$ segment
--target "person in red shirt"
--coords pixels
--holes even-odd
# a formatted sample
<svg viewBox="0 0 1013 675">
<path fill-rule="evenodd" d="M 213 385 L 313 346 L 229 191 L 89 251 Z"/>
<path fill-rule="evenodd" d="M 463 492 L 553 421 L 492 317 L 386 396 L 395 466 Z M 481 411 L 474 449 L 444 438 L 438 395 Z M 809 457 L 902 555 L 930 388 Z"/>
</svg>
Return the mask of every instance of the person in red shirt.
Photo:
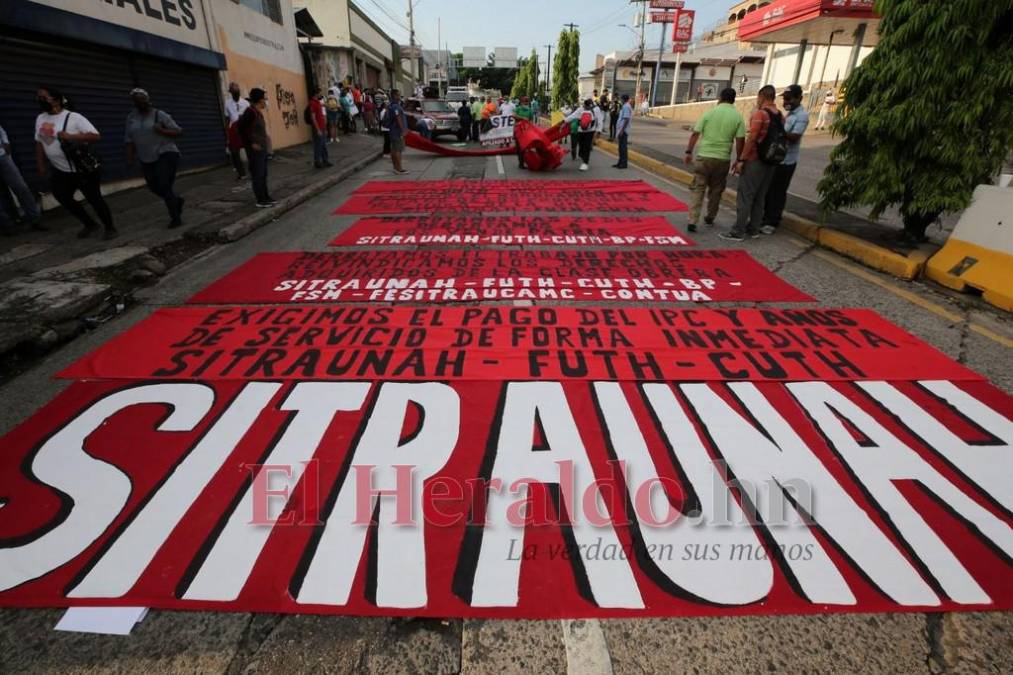
<svg viewBox="0 0 1013 675">
<path fill-rule="evenodd" d="M 330 162 L 327 147 L 327 122 L 320 87 L 315 87 L 309 102 L 309 116 L 312 123 L 311 127 L 315 169 L 333 166 Z"/>
<path fill-rule="evenodd" d="M 352 93 L 353 101 L 357 110 L 356 117 L 364 119 L 363 114 L 363 107 L 364 99 L 362 89 L 358 83 L 354 83 L 353 86 Z"/>
<path fill-rule="evenodd" d="M 742 241 L 747 237 L 754 238 L 759 236 L 764 214 L 766 195 L 777 166 L 760 161 L 758 147 L 766 137 L 773 117 L 779 119 L 781 115 L 775 103 L 776 91 L 772 85 L 766 85 L 760 89 L 757 95 L 758 108 L 751 114 L 747 137 L 741 154 L 734 165 L 733 172 L 739 176 L 737 187 L 737 213 L 736 224 L 729 232 L 718 234 L 721 238 L 734 241 Z"/>
</svg>

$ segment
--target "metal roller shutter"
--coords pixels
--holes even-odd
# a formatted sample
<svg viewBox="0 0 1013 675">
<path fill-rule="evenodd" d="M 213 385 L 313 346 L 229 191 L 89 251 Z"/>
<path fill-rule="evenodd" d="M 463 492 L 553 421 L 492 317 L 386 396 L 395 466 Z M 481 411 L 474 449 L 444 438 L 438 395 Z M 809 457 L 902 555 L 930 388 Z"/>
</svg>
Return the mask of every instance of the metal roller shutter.
<svg viewBox="0 0 1013 675">
<path fill-rule="evenodd" d="M 126 115 L 131 108 L 128 92 L 137 85 L 148 90 L 154 105 L 169 112 L 185 131 L 178 142 L 183 156 L 181 166 L 187 168 L 216 164 L 224 161 L 225 134 L 220 106 L 216 71 L 92 45 L 42 43 L 30 38 L 9 35 L 0 37 L 0 113 L 0 122 L 10 137 L 13 155 L 27 181 L 37 189 L 42 188 L 34 163 L 34 122 L 39 112 L 35 92 L 40 85 L 58 88 L 70 101 L 73 109 L 87 117 L 103 136 L 97 148 L 103 159 L 103 180 L 114 180 L 137 174 L 126 166 L 123 139 Z"/>
</svg>

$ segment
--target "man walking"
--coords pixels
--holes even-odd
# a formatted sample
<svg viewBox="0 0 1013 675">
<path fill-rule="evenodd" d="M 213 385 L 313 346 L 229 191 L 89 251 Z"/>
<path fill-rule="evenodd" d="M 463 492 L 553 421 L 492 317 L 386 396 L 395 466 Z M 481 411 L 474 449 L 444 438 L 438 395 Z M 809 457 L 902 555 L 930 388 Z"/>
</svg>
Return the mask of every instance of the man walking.
<svg viewBox="0 0 1013 675">
<path fill-rule="evenodd" d="M 759 228 L 762 224 L 766 196 L 776 165 L 767 162 L 768 158 L 760 156 L 760 149 L 766 138 L 776 130 L 781 132 L 783 128 L 782 117 L 774 102 L 776 91 L 772 85 L 766 85 L 759 90 L 757 97 L 758 106 L 750 118 L 749 132 L 741 154 L 733 170 L 739 177 L 737 188 L 737 209 L 736 224 L 729 232 L 718 234 L 721 238 L 733 241 L 742 241 L 747 237 L 754 238 L 759 236 Z"/>
<path fill-rule="evenodd" d="M 404 111 L 401 105 L 400 92 L 393 88 L 390 93 L 390 103 L 385 114 L 390 138 L 390 153 L 395 174 L 404 174 L 409 173 L 402 167 L 402 154 L 405 147 L 404 136 L 408 130 Z"/>
<path fill-rule="evenodd" d="M 126 146 L 127 165 L 132 165 L 135 158 L 140 162 L 143 176 L 150 191 L 163 199 L 170 217 L 169 229 L 173 229 L 182 226 L 181 217 L 185 199 L 175 193 L 174 185 L 181 154 L 174 140 L 182 134 L 182 129 L 167 112 L 152 107 L 148 93 L 144 89 L 136 88 L 129 92 L 134 109 L 126 117 L 124 141 Z"/>
<path fill-rule="evenodd" d="M 250 105 L 243 114 L 238 124 L 239 132 L 243 139 L 249 163 L 252 185 L 258 208 L 269 208 L 275 206 L 277 202 L 270 196 L 267 185 L 269 140 L 263 111 L 266 107 L 266 92 L 258 87 L 250 90 L 249 101 Z"/>
<path fill-rule="evenodd" d="M 225 103 L 225 113 L 228 123 L 228 146 L 231 160 L 237 175 L 237 180 L 244 179 L 246 172 L 240 152 L 243 148 L 243 141 L 238 131 L 237 125 L 241 117 L 249 106 L 249 102 L 241 97 L 241 91 L 239 85 L 232 81 L 229 85 L 229 95 Z"/>
<path fill-rule="evenodd" d="M 586 99 L 583 107 L 579 107 L 563 121 L 571 123 L 576 122 L 578 129 L 577 133 L 578 153 L 581 159 L 580 171 L 588 171 L 590 159 L 595 134 L 601 130 L 600 121 L 600 109 L 596 111 L 597 107 L 591 99 Z"/>
<path fill-rule="evenodd" d="M 783 107 L 787 112 L 784 123 L 785 136 L 787 141 L 787 153 L 783 162 L 775 167 L 774 174 L 766 198 L 763 225 L 760 229 L 761 233 L 769 235 L 774 233 L 780 224 L 786 201 L 787 193 L 799 159 L 801 140 L 809 122 L 809 115 L 802 105 L 803 91 L 800 85 L 792 84 L 782 93 Z"/>
<path fill-rule="evenodd" d="M 631 125 L 633 112 L 632 107 L 629 102 L 629 95 L 624 93 L 621 97 L 622 105 L 618 113 L 618 117 L 615 127 L 615 134 L 618 139 L 618 160 L 614 167 L 620 169 L 626 169 L 628 166 L 628 138 Z"/>
<path fill-rule="evenodd" d="M 722 195 L 725 189 L 730 168 L 733 142 L 736 147 L 736 156 L 741 156 L 746 134 L 745 124 L 734 104 L 737 92 L 732 88 L 726 88 L 720 94 L 718 105 L 705 113 L 695 125 L 684 156 L 684 164 L 693 166 L 692 199 L 687 228 L 691 232 L 695 232 L 705 196 L 707 194 L 707 210 L 704 221 L 708 225 L 713 225 L 718 212 Z M 694 149 L 696 149 L 696 158 L 694 162 Z"/>
<path fill-rule="evenodd" d="M 16 198 L 25 217 L 33 228 L 44 232 L 47 228 L 40 223 L 41 214 L 37 202 L 10 154 L 11 150 L 9 139 L 4 129 L 0 126 L 0 190 L 11 190 Z M 0 207 L 0 230 L 4 235 L 12 234 L 12 224 L 5 209 Z"/>
</svg>

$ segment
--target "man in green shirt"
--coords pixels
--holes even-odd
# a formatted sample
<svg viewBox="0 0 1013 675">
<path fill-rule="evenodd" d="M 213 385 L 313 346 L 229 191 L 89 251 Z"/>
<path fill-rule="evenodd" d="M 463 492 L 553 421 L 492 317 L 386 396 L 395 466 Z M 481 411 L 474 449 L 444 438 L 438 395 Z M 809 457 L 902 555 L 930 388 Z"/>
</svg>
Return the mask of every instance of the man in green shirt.
<svg viewBox="0 0 1013 675">
<path fill-rule="evenodd" d="M 533 112 L 530 106 L 528 97 L 524 96 L 520 100 L 520 104 L 515 107 L 513 114 L 515 118 L 523 119 L 529 122 L 533 121 Z M 522 151 L 515 137 L 515 145 L 520 169 L 524 169 L 525 165 Z"/>
<path fill-rule="evenodd" d="M 481 100 L 478 100 L 474 97 L 470 97 L 471 120 L 471 140 L 477 142 L 479 141 L 481 115 L 483 104 Z"/>
<path fill-rule="evenodd" d="M 708 198 L 708 206 L 705 221 L 706 225 L 713 225 L 719 208 L 721 197 L 726 187 L 727 178 L 731 165 L 731 156 L 733 141 L 736 148 L 736 157 L 741 155 L 745 141 L 746 129 L 742 116 L 734 106 L 736 91 L 730 87 L 721 92 L 718 105 L 704 114 L 695 126 L 684 156 L 684 164 L 694 166 L 694 178 L 691 187 L 693 198 L 688 221 L 688 231 L 695 232 L 705 194 Z M 695 162 L 693 156 L 695 147 L 697 151 Z"/>
</svg>

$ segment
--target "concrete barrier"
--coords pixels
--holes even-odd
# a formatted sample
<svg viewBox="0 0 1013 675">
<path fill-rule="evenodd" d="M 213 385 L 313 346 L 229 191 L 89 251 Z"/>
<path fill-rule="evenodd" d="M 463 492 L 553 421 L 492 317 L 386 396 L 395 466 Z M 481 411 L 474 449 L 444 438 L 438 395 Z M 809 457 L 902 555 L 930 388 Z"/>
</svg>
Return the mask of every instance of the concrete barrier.
<svg viewBox="0 0 1013 675">
<path fill-rule="evenodd" d="M 925 273 L 927 277 L 944 286 L 961 291 L 971 288 L 981 292 L 987 302 L 1008 311 L 1013 310 L 1013 189 L 989 185 L 981 185 L 976 188 L 971 204 L 963 213 L 945 245 L 927 261 Z"/>
</svg>

